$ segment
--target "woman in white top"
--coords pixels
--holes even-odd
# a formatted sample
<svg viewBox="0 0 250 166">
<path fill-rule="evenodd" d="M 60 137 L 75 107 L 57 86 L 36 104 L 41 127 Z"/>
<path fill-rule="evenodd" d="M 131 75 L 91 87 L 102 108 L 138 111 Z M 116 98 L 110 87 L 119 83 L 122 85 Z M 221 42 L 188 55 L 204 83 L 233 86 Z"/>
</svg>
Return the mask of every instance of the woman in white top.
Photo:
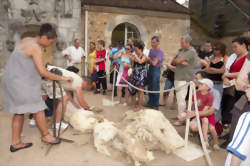
<svg viewBox="0 0 250 166">
<path fill-rule="evenodd" d="M 132 46 L 129 44 L 128 43 L 125 47 L 126 52 L 125 53 L 125 54 L 121 52 L 120 54 L 116 54 L 115 60 L 117 58 L 121 58 L 119 70 L 116 84 L 117 88 L 117 94 L 118 102 L 117 100 L 116 104 L 120 104 L 122 103 L 121 99 L 122 95 L 122 88 L 125 87 L 125 93 L 126 103 L 123 104 L 126 105 L 128 104 L 129 97 L 128 86 L 126 82 L 122 79 L 127 79 L 128 75 L 127 73 L 129 68 L 131 67 L 131 60 L 130 60 L 132 53 Z"/>
</svg>

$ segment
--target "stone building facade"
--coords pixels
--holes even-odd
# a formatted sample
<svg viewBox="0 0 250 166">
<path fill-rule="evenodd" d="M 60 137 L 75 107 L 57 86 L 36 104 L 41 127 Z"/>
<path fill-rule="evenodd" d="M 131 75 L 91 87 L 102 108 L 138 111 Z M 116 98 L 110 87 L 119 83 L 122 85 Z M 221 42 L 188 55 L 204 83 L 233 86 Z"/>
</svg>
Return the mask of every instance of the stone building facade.
<svg viewBox="0 0 250 166">
<path fill-rule="evenodd" d="M 159 35 L 161 38 L 161 45 L 167 56 L 174 56 L 179 48 L 180 44 L 180 36 L 189 31 L 189 10 L 185 7 L 177 3 L 173 0 L 124 0 L 120 1 L 114 0 L 107 0 L 103 1 L 97 0 L 0 0 L 0 78 L 4 67 L 10 54 L 23 37 L 35 36 L 38 32 L 41 24 L 46 23 L 51 23 L 56 29 L 58 33 L 58 38 L 57 43 L 53 46 L 44 50 L 45 61 L 60 66 L 65 66 L 65 61 L 60 52 L 66 47 L 70 45 L 75 38 L 82 39 L 82 45 L 84 48 L 84 41 L 96 41 L 102 38 L 106 43 L 106 48 L 112 41 L 112 33 L 116 27 L 123 23 L 133 26 L 138 32 L 139 36 L 145 43 L 148 49 L 150 46 L 150 38 L 154 35 Z M 86 37 L 84 32 L 85 22 L 85 17 L 86 9 L 88 12 L 88 32 Z M 88 48 L 86 44 L 85 49 Z M 188 0 L 184 3 L 187 4 Z"/>
<path fill-rule="evenodd" d="M 74 38 L 81 38 L 81 0 L 0 0 L 0 59 L 0 75 L 5 65 L 7 60 L 7 59 L 11 52 L 18 43 L 23 37 L 31 36 L 35 36 L 38 32 L 41 24 L 46 23 L 51 23 L 56 29 L 58 33 L 58 39 L 56 45 L 52 47 L 45 50 L 44 51 L 45 60 L 56 65 L 60 66 L 64 66 L 64 61 L 60 54 L 61 50 L 71 43 Z"/>
<path fill-rule="evenodd" d="M 92 41 L 103 40 L 106 42 L 106 47 L 111 44 L 117 44 L 112 41 L 115 29 L 120 25 L 124 24 L 128 24 L 133 27 L 138 31 L 140 39 L 145 42 L 145 44 L 148 49 L 151 48 L 151 37 L 155 35 L 160 36 L 161 42 L 161 47 L 164 51 L 166 55 L 166 60 L 170 57 L 175 56 L 177 52 L 180 47 L 180 39 L 182 35 L 189 32 L 190 19 L 189 18 L 189 10 L 175 2 L 173 5 L 179 7 L 176 9 L 175 7 L 172 11 L 168 11 L 169 8 L 168 4 L 164 4 L 165 1 L 158 0 L 154 1 L 147 0 L 145 1 L 140 1 L 137 3 L 156 3 L 156 5 L 150 8 L 144 5 L 136 8 L 135 9 L 136 3 L 132 4 L 117 4 L 111 0 L 107 0 L 110 2 L 103 3 L 96 1 L 88 0 L 83 4 L 82 13 L 82 39 L 84 42 L 85 36 L 84 25 L 86 21 L 86 17 L 85 16 L 87 10 L 88 14 L 87 20 L 88 24 L 88 42 Z M 156 10 L 153 8 L 157 8 L 157 5 L 164 8 L 164 5 L 168 6 L 163 10 Z M 166 1 L 167 3 L 171 1 Z"/>
</svg>

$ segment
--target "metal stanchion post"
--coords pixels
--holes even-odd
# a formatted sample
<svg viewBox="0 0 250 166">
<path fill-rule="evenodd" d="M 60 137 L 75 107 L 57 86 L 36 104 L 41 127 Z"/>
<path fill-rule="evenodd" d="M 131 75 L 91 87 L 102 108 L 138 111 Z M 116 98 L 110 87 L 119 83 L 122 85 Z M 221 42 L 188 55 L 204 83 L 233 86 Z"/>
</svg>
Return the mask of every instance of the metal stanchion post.
<svg viewBox="0 0 250 166">
<path fill-rule="evenodd" d="M 114 105 L 114 96 L 115 84 L 116 80 L 115 82 L 116 74 L 116 67 L 115 65 L 113 72 L 114 72 L 113 75 L 113 83 L 112 96 L 112 105 Z"/>
</svg>

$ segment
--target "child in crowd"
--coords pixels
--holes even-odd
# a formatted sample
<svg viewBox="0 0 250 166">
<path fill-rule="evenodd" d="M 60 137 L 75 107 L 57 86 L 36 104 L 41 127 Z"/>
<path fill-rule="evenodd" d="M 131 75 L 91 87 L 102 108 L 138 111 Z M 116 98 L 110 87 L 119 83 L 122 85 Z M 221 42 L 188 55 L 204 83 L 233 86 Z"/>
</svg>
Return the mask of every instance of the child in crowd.
<svg viewBox="0 0 250 166">
<path fill-rule="evenodd" d="M 198 110 L 200 115 L 200 119 L 202 124 L 202 130 L 205 142 L 207 147 L 209 147 L 208 138 L 208 132 L 210 132 L 213 138 L 214 143 L 213 147 L 216 151 L 217 150 L 219 149 L 218 142 L 218 138 L 217 133 L 215 129 L 215 116 L 214 111 L 209 111 L 212 106 L 214 98 L 212 94 L 208 92 L 212 89 L 213 85 L 213 82 L 209 79 L 201 79 L 203 80 L 198 80 L 199 84 L 198 86 L 199 88 L 197 92 L 196 93 L 197 98 Z M 197 131 L 197 122 L 196 118 L 195 118 L 191 120 L 190 126 L 191 130 L 196 131 Z M 194 111 L 187 111 L 187 116 L 185 117 L 190 118 L 195 117 L 195 113 Z M 199 112 L 203 112 L 205 114 L 204 116 Z M 195 127 L 194 125 L 195 123 Z"/>
<path fill-rule="evenodd" d="M 97 44 L 96 61 L 95 60 L 96 64 L 96 65 L 95 69 L 97 73 L 98 78 L 96 82 L 96 89 L 95 94 L 99 94 L 100 92 L 100 84 L 102 84 L 103 91 L 103 95 L 106 95 L 107 84 L 106 79 L 105 65 L 105 61 L 106 51 L 104 47 L 105 47 L 105 42 L 103 40 L 99 40 Z"/>
</svg>

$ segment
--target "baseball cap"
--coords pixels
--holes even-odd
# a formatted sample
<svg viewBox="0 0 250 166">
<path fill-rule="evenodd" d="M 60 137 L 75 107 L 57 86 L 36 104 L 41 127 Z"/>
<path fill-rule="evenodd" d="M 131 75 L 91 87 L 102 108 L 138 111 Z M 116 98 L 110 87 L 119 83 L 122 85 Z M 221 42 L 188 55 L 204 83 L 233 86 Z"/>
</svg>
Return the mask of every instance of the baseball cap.
<svg viewBox="0 0 250 166">
<path fill-rule="evenodd" d="M 203 84 L 206 84 L 210 89 L 213 88 L 213 84 L 214 85 L 212 81 L 210 79 L 204 78 L 206 79 L 199 80 L 197 81 Z"/>
</svg>

